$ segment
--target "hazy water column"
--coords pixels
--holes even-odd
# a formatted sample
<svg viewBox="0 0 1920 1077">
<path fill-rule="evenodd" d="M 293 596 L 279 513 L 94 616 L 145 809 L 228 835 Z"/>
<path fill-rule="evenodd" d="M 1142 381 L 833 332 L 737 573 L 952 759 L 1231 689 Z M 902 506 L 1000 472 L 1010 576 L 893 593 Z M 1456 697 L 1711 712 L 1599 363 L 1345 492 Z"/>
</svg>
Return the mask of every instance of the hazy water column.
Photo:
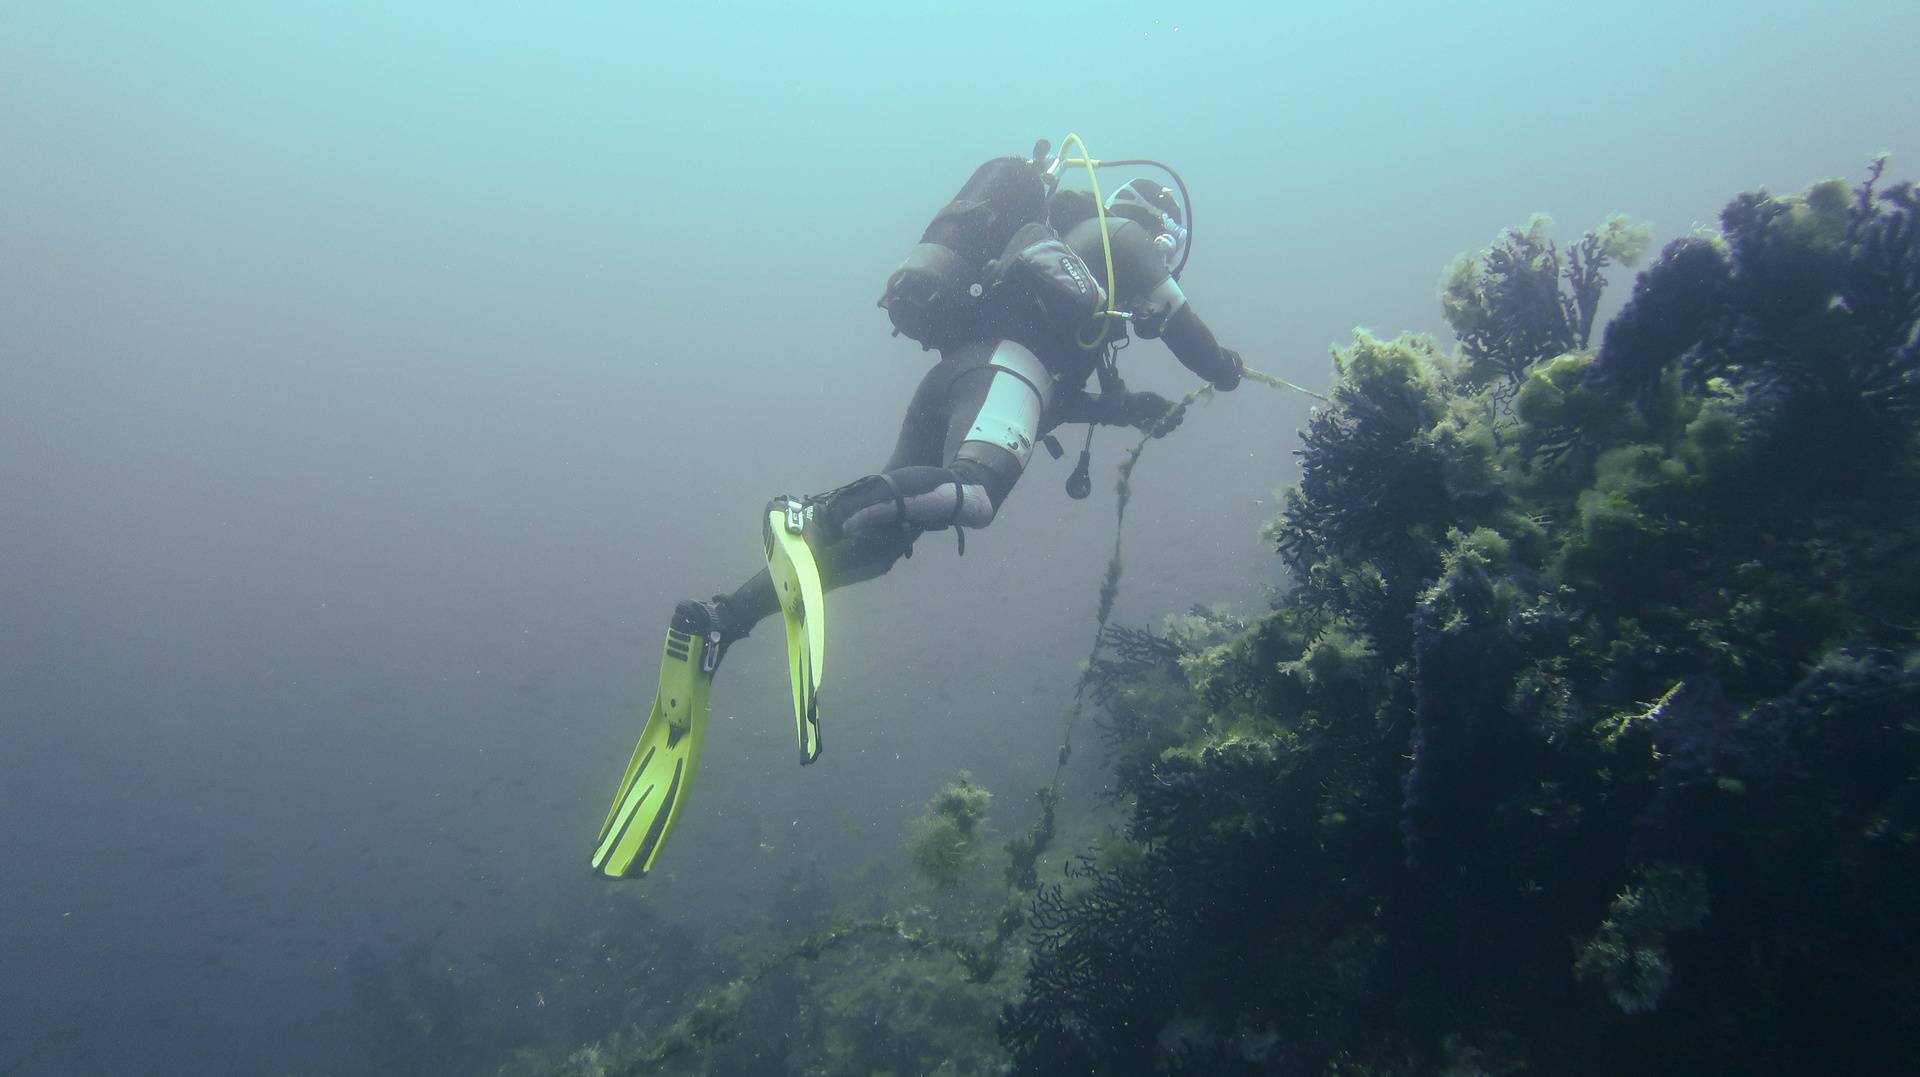
<svg viewBox="0 0 1920 1077">
<path fill-rule="evenodd" d="M 0 888 L 0 1064 L 32 1072 L 341 1071 L 363 1032 L 348 987 L 351 952 L 399 953 L 430 940 L 463 962 L 538 925 L 567 931 L 618 916 L 580 876 L 585 839 L 627 748 L 666 609 L 752 568 L 751 511 L 773 491 L 823 489 L 878 465 L 925 358 L 887 334 L 872 297 L 927 218 L 979 159 L 1078 129 L 1098 153 L 1170 159 L 1195 187 L 1197 249 L 1187 285 L 1209 320 L 1255 364 L 1313 385 L 1351 324 L 1438 329 L 1433 279 L 1448 256 L 1543 208 L 1571 234 L 1620 208 L 1679 235 L 1744 187 L 1788 189 L 1914 143 L 1901 46 L 1915 38 L 1912 7 L 1744 5 L 1738 17 L 1627 7 L 1250 9 L 1243 5 L 891 6 L 520 13 L 455 6 L 15 5 L 0 21 L 0 699 L 10 744 L 0 764 L 7 871 Z M 817 774 L 793 768 L 768 630 L 731 658 L 688 845 L 656 891 L 668 917 L 698 897 L 712 917 L 745 916 L 813 855 L 847 867 L 885 836 L 837 831 L 838 819 L 898 818 L 961 764 L 1010 791 L 1046 767 L 1056 695 L 1083 650 L 1111 502 L 1068 505 L 1044 460 L 961 563 L 938 541 L 889 579 L 846 597 L 828 756 Z M 1140 469 L 1121 619 L 1149 622 L 1198 598 L 1254 602 L 1276 570 L 1255 532 L 1287 470 L 1302 406 L 1249 387 L 1196 416 Z M 1133 384 L 1173 392 L 1192 383 L 1149 344 L 1126 357 Z"/>
</svg>

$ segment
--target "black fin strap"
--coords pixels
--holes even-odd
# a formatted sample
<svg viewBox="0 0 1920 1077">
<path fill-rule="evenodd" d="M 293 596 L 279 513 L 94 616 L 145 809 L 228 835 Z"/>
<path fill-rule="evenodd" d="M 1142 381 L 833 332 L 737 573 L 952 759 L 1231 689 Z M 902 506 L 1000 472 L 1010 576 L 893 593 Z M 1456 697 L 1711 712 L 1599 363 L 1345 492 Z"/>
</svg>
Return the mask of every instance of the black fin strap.
<svg viewBox="0 0 1920 1077">
<path fill-rule="evenodd" d="M 965 531 L 960 522 L 960 516 L 964 507 L 964 486 L 957 475 L 954 479 L 956 495 L 955 504 L 950 523 L 956 534 L 958 549 L 958 556 L 964 556 L 965 550 Z"/>
<path fill-rule="evenodd" d="M 910 559 L 912 555 L 912 534 L 914 529 L 908 520 L 904 498 L 894 477 L 889 472 L 881 472 L 878 476 L 888 488 L 895 504 L 897 520 L 903 538 L 907 544 L 904 556 Z"/>
</svg>

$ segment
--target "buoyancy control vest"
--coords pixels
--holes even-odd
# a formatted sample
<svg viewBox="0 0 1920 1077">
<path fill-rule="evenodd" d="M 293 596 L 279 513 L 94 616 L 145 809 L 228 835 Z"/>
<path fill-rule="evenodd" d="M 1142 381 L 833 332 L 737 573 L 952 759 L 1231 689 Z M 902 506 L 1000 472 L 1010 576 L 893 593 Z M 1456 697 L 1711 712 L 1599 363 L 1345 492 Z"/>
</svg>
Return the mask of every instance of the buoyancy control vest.
<svg viewBox="0 0 1920 1077">
<path fill-rule="evenodd" d="M 886 310 L 897 334 L 905 335 L 928 349 L 943 349 L 985 336 L 1003 336 L 1041 347 L 1047 340 L 1071 336 L 1107 305 L 1104 290 L 1086 264 L 1047 224 L 1048 181 L 1043 165 L 1020 157 L 1001 157 L 981 164 L 953 199 L 937 213 L 900 266 L 890 276 L 878 305 Z"/>
</svg>

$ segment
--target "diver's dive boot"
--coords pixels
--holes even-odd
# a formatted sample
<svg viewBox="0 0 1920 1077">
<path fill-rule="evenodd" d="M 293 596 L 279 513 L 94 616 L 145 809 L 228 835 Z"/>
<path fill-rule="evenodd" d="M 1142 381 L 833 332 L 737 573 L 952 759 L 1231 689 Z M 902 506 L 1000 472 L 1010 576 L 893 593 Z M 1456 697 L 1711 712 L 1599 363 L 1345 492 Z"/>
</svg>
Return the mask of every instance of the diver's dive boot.
<svg viewBox="0 0 1920 1077">
<path fill-rule="evenodd" d="M 783 495 L 770 501 L 761 521 L 768 569 L 785 623 L 791 689 L 794 702 L 801 765 L 816 761 L 822 748 L 819 721 L 819 687 L 823 676 L 825 631 L 823 588 L 810 540 L 822 541 L 818 503 Z"/>
<path fill-rule="evenodd" d="M 596 842 L 592 860 L 593 874 L 610 879 L 639 877 L 651 869 L 688 796 L 697 769 L 708 720 L 710 679 L 735 635 L 729 631 L 724 603 L 717 599 L 711 602 L 683 601 L 676 608 L 667 633 L 658 684 L 651 709 Z"/>
</svg>

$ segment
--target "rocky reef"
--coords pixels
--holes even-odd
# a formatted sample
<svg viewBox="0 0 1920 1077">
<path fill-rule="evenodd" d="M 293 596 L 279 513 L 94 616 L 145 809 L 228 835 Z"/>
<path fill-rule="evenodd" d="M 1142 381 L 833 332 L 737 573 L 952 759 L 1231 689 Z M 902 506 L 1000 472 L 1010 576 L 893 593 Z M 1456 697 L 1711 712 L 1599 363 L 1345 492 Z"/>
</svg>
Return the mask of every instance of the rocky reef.
<svg viewBox="0 0 1920 1077">
<path fill-rule="evenodd" d="M 1640 274 L 1623 309 L 1592 339 L 1607 270 L 1644 256 L 1648 234 L 1616 216 L 1561 249 L 1538 218 L 1447 267 L 1439 291 L 1459 346 L 1362 334 L 1337 352 L 1330 401 L 1304 431 L 1300 478 L 1268 531 L 1291 585 L 1267 612 L 1243 621 L 1199 611 L 1158 632 L 1111 630 L 1112 657 L 1094 669 L 1117 780 L 1132 809 L 1126 836 L 1037 893 L 1027 988 L 1000 1019 L 1020 1073 L 1507 1074 L 1906 1072 L 1920 1070 L 1920 942 L 1907 904 L 1920 882 L 1920 197 L 1911 183 L 1883 186 L 1880 160 L 1861 184 L 1827 180 L 1796 196 L 1744 193 L 1726 206 L 1718 233 L 1675 240 Z"/>
</svg>

